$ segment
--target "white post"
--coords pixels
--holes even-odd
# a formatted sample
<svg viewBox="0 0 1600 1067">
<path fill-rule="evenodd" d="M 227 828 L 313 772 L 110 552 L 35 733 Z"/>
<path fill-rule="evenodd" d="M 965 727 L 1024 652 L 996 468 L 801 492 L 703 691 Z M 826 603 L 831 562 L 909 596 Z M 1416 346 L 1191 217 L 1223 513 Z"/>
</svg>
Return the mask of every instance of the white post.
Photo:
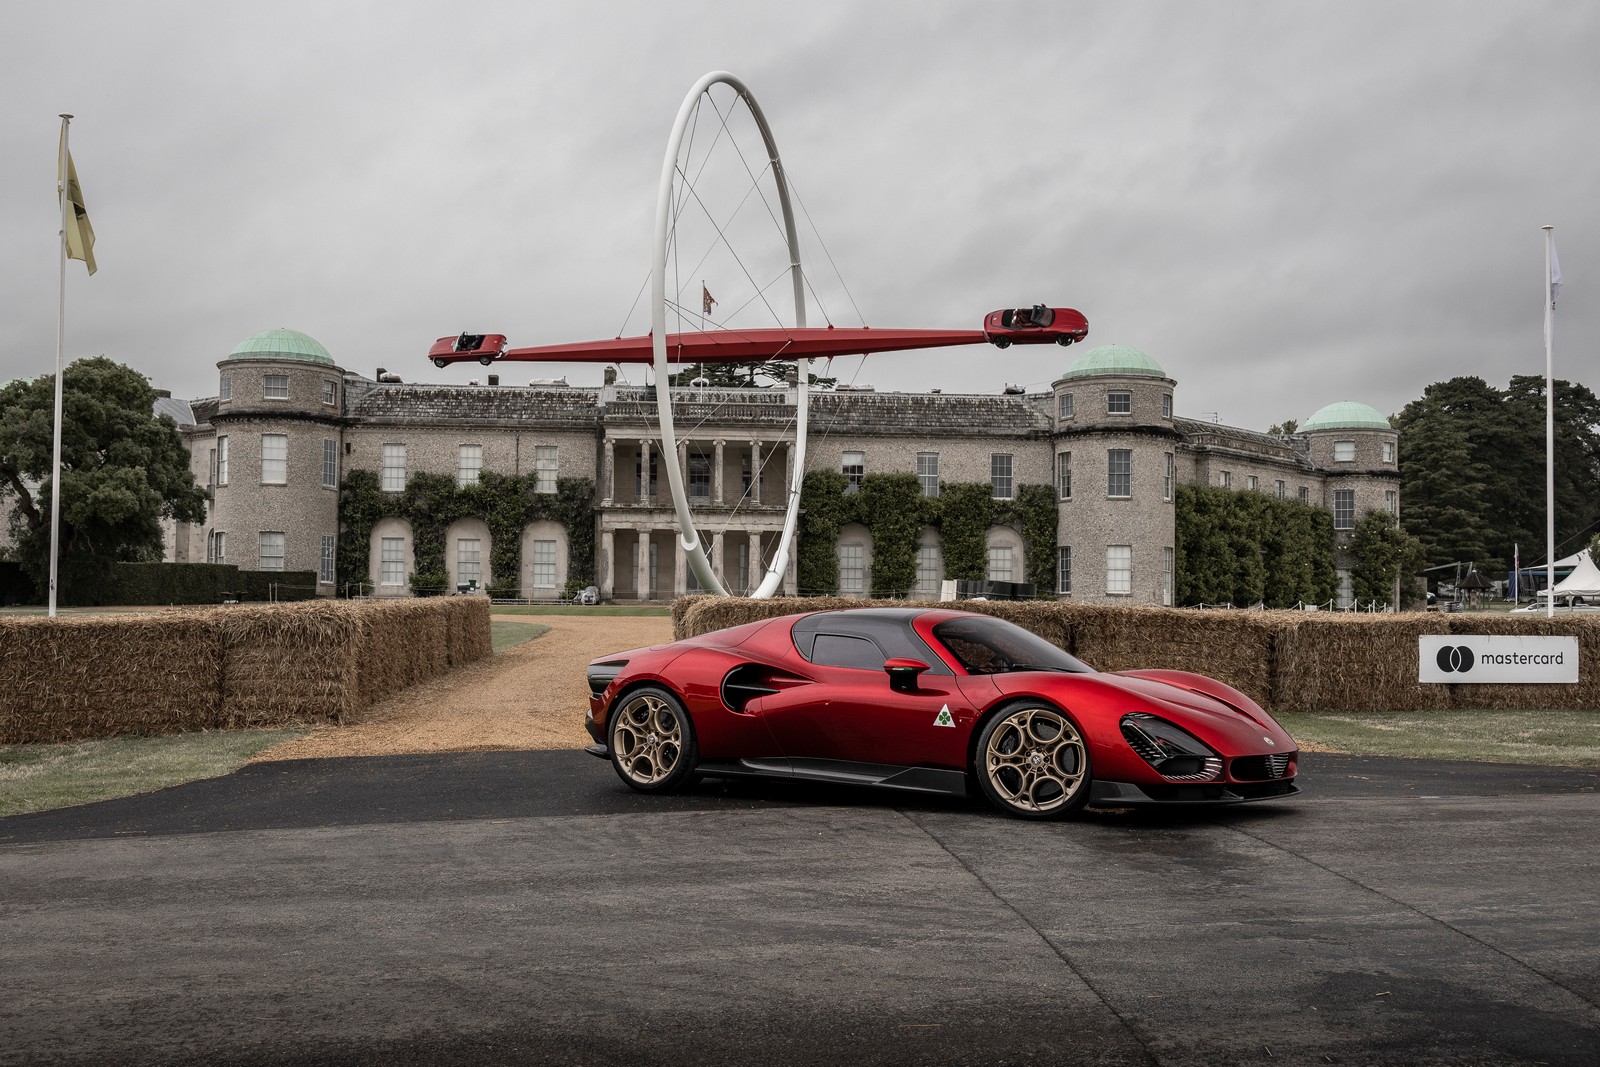
<svg viewBox="0 0 1600 1067">
<path fill-rule="evenodd" d="M 1547 536 L 1547 618 L 1554 616 L 1555 491 L 1554 466 L 1553 332 L 1554 304 L 1552 289 L 1552 268 L 1553 226 L 1544 225 L 1546 262 L 1544 294 L 1545 315 L 1546 393 L 1546 450 Z"/>
<path fill-rule="evenodd" d="M 61 486 L 61 452 L 62 448 L 65 294 L 68 212 L 72 210 L 67 190 L 69 153 L 68 134 L 72 114 L 62 113 L 60 117 L 62 121 L 58 165 L 58 191 L 61 221 L 58 291 L 58 330 L 54 392 L 53 467 L 51 485 L 51 519 L 48 591 L 48 616 L 54 617 L 57 611 L 59 541 Z"/>
</svg>

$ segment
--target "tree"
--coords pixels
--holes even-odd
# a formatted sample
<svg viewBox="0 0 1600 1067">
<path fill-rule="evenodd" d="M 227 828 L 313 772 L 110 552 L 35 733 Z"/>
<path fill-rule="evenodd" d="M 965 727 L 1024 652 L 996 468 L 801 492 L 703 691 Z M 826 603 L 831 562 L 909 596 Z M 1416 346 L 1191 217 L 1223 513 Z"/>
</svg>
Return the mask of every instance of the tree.
<svg viewBox="0 0 1600 1067">
<path fill-rule="evenodd" d="M 116 561 L 156 561 L 163 555 L 161 519 L 203 523 L 206 512 L 206 491 L 195 484 L 187 453 L 171 417 L 152 414 L 156 394 L 142 375 L 103 356 L 73 362 L 63 377 L 62 494 L 59 574 L 62 588 L 82 588 L 106 577 Z M 0 505 L 9 505 L 17 556 L 42 589 L 48 584 L 54 404 L 54 376 L 14 381 L 0 388 Z"/>
<path fill-rule="evenodd" d="M 1333 550 L 1332 518 L 1329 511 L 1259 493 L 1239 492 L 1219 487 L 1186 485 L 1177 488 L 1175 524 L 1176 604 L 1180 606 L 1227 603 L 1243 606 L 1260 602 L 1271 608 L 1289 608 L 1298 602 L 1319 603 L 1332 598 L 1336 583 Z"/>
<path fill-rule="evenodd" d="M 693 364 L 670 376 L 669 385 L 676 387 L 687 387 L 702 377 L 712 388 L 757 388 L 786 381 L 795 368 L 792 362 L 767 361 L 761 362 Z M 830 389 L 836 385 L 838 378 L 820 376 L 812 372 L 807 379 L 811 388 Z"/>
<path fill-rule="evenodd" d="M 1267 432 L 1274 435 L 1287 436 L 1292 435 L 1298 432 L 1298 420 L 1294 419 L 1287 419 L 1282 422 L 1274 424 L 1269 428 Z"/>
<path fill-rule="evenodd" d="M 1424 558 L 1423 546 L 1419 540 L 1402 528 L 1389 512 L 1373 510 L 1367 513 L 1356 525 L 1350 547 L 1356 562 L 1351 571 L 1353 593 L 1357 600 L 1378 600 L 1390 605 L 1395 603 L 1397 589 L 1399 596 L 1398 608 L 1410 607 L 1418 598 L 1415 578 L 1422 569 Z"/>
</svg>

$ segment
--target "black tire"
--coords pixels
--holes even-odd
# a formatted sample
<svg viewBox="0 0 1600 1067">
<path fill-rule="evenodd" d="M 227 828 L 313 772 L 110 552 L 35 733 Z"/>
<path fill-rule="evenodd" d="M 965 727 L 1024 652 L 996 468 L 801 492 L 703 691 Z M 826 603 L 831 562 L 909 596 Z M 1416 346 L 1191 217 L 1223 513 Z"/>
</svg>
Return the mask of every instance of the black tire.
<svg viewBox="0 0 1600 1067">
<path fill-rule="evenodd" d="M 482 365 L 487 367 L 493 364 L 494 356 L 485 354 L 478 357 L 478 362 Z"/>
<path fill-rule="evenodd" d="M 628 692 L 612 710 L 607 729 L 608 748 L 612 765 L 619 777 L 634 791 L 650 794 L 675 792 L 694 783 L 698 752 L 693 722 L 678 698 L 664 687 L 648 686 Z"/>
<path fill-rule="evenodd" d="M 441 357 L 435 357 L 432 361 L 435 366 L 442 369 L 448 366 L 450 361 Z"/>
<path fill-rule="evenodd" d="M 1092 766 L 1087 744 L 1077 723 L 1065 711 L 1038 700 L 1024 700 L 1005 705 L 987 719 L 978 736 L 971 770 L 984 797 L 1005 814 L 1026 819 L 1058 819 L 1073 816 L 1087 804 L 1092 788 Z"/>
<path fill-rule="evenodd" d="M 996 338 L 993 342 L 994 346 L 999 349 L 1004 349 L 1010 347 L 1013 342 L 1007 338 Z"/>
<path fill-rule="evenodd" d="M 1069 346 L 1074 343 L 1075 339 L 1069 335 L 1062 335 L 1057 338 L 1058 344 L 1064 347 Z"/>
</svg>

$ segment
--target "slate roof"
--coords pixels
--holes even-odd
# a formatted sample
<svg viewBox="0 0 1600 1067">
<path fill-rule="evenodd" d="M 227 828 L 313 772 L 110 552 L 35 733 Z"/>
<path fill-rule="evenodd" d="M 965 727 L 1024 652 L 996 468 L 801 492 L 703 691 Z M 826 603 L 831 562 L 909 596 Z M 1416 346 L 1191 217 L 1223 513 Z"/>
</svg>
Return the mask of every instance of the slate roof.
<svg viewBox="0 0 1600 1067">
<path fill-rule="evenodd" d="M 599 423 L 598 390 L 569 388 L 475 387 L 425 385 L 380 384 L 358 398 L 352 398 L 348 415 L 353 420 L 435 424 L 453 422 L 491 423 L 500 422 L 513 424 L 535 422 L 545 426 L 594 429 Z"/>
<path fill-rule="evenodd" d="M 1023 395 L 910 394 L 899 393 L 825 392 L 811 395 L 811 429 L 812 433 L 976 437 L 1047 436 L 1051 428 L 1050 419 Z"/>
<path fill-rule="evenodd" d="M 1281 461 L 1290 461 L 1308 470 L 1315 469 L 1305 452 L 1305 440 L 1247 430 L 1240 428 L 1174 416 L 1172 421 L 1175 429 L 1181 433 L 1187 446 L 1197 452 L 1217 448 L 1263 456 Z"/>
</svg>

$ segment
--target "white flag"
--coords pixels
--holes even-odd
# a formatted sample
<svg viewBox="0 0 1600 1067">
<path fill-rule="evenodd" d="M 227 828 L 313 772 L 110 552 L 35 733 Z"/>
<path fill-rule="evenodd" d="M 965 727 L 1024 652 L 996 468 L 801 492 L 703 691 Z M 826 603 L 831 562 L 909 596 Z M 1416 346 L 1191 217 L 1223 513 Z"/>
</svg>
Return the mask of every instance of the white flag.
<svg viewBox="0 0 1600 1067">
<path fill-rule="evenodd" d="M 1550 288 L 1549 297 L 1550 303 L 1553 309 L 1562 285 L 1562 277 L 1553 234 L 1550 246 Z"/>
</svg>

